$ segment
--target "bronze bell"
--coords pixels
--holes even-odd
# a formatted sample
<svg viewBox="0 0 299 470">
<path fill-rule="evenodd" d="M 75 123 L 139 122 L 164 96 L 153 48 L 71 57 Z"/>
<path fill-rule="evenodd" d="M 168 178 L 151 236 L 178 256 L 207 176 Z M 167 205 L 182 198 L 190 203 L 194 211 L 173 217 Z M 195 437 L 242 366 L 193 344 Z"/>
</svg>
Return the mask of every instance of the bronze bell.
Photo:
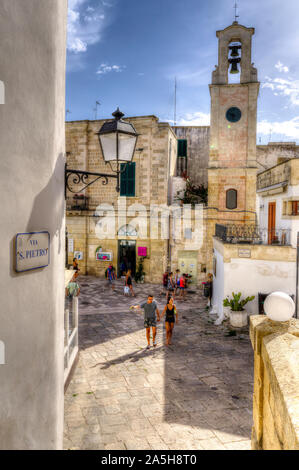
<svg viewBox="0 0 299 470">
<path fill-rule="evenodd" d="M 231 51 L 231 57 L 238 57 L 239 55 L 239 54 L 238 50 L 241 49 L 241 46 L 233 45 L 234 46 L 229 46 L 229 48 Z"/>
<path fill-rule="evenodd" d="M 229 73 L 232 74 L 238 74 L 239 72 L 237 64 L 242 60 L 239 58 L 236 59 L 229 59 L 229 63 L 231 64 L 231 68 Z"/>
</svg>

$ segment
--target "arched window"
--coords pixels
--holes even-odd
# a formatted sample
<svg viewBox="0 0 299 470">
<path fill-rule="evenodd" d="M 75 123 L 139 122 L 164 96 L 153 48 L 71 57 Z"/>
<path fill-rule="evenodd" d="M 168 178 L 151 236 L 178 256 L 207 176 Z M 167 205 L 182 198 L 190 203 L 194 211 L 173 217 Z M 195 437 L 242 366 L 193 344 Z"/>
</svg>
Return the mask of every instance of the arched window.
<svg viewBox="0 0 299 470">
<path fill-rule="evenodd" d="M 226 208 L 229 209 L 236 209 L 237 207 L 237 190 L 233 189 L 230 189 L 226 191 Z"/>
<path fill-rule="evenodd" d="M 137 232 L 135 228 L 129 224 L 122 226 L 118 231 L 118 236 L 126 236 L 137 237 Z"/>
<path fill-rule="evenodd" d="M 229 43 L 228 50 L 228 83 L 231 84 L 236 83 L 240 83 L 241 69 L 241 59 L 242 45 L 240 41 L 238 40 L 233 40 Z"/>
</svg>

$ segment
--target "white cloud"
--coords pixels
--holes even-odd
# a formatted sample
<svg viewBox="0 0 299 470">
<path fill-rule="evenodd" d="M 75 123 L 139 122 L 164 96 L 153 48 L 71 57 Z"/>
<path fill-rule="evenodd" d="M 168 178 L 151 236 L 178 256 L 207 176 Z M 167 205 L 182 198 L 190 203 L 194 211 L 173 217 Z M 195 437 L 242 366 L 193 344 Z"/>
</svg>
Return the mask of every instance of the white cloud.
<svg viewBox="0 0 299 470">
<path fill-rule="evenodd" d="M 178 120 L 178 125 L 187 126 L 209 126 L 210 124 L 210 115 L 209 113 L 205 113 L 198 111 L 200 112 L 188 113 L 187 113 L 182 117 Z"/>
<path fill-rule="evenodd" d="M 127 66 L 113 65 L 109 65 L 104 63 L 100 65 L 100 66 L 96 73 L 100 75 L 106 74 L 110 72 L 114 72 L 119 73 L 123 71 L 126 67 Z"/>
<path fill-rule="evenodd" d="M 299 140 L 299 116 L 292 119 L 286 121 L 278 122 L 270 122 L 266 120 L 263 120 L 257 123 L 257 134 L 263 134 L 269 136 L 271 132 L 271 134 L 283 135 L 289 139 Z"/>
<path fill-rule="evenodd" d="M 101 3 L 96 9 L 87 4 L 89 0 L 69 0 L 68 8 L 67 47 L 68 51 L 75 53 L 81 53 L 86 51 L 89 46 L 98 42 L 101 38 L 101 34 L 105 24 L 105 17 L 103 5 Z"/>
<path fill-rule="evenodd" d="M 285 72 L 285 73 L 289 72 L 289 68 L 288 67 L 283 65 L 279 60 L 276 65 L 275 63 L 275 68 L 276 68 L 281 72 Z"/>
<path fill-rule="evenodd" d="M 282 96 L 287 97 L 291 105 L 295 106 L 299 106 L 299 80 L 292 79 L 290 76 L 288 79 L 275 78 L 265 77 L 266 82 L 262 84 L 262 88 L 270 88 L 274 93 L 274 94 Z"/>
</svg>

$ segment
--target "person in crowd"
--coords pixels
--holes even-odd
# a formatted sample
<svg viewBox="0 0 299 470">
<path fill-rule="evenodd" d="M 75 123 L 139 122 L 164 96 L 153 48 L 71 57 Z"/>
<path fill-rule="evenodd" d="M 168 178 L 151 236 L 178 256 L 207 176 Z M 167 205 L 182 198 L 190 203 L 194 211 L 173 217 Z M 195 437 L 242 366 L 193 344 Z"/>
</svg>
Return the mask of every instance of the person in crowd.
<svg viewBox="0 0 299 470">
<path fill-rule="evenodd" d="M 78 258 L 73 258 L 73 270 L 75 270 L 75 280 L 78 277 L 80 269 L 79 270 L 79 265 L 77 259 Z"/>
<path fill-rule="evenodd" d="M 130 268 L 127 272 L 126 277 L 126 283 L 125 285 L 131 290 L 129 291 L 132 296 L 135 296 L 134 289 L 133 291 L 132 274 Z"/>
<path fill-rule="evenodd" d="M 111 287 L 114 292 L 115 288 L 114 282 L 116 278 L 115 272 L 112 264 L 111 263 L 107 269 L 106 274 L 106 275 L 108 282 L 108 283 Z"/>
<path fill-rule="evenodd" d="M 183 274 L 180 278 L 180 287 L 179 285 L 180 290 L 179 299 L 187 300 L 186 299 L 186 275 L 184 272 Z"/>
<path fill-rule="evenodd" d="M 139 305 L 133 306 L 129 308 L 136 309 L 144 309 L 144 326 L 146 330 L 147 345 L 147 349 L 150 349 L 150 329 L 152 328 L 153 345 L 155 348 L 157 344 L 156 341 L 156 323 L 160 321 L 160 313 L 157 304 L 154 300 L 153 295 L 148 295 L 147 301 L 145 301 Z"/>
<path fill-rule="evenodd" d="M 175 298 L 175 285 L 173 277 L 173 273 L 171 272 L 170 271 L 168 278 L 167 284 L 166 297 L 166 301 L 170 296 L 174 296 L 172 297 Z"/>
<path fill-rule="evenodd" d="M 212 273 L 208 273 L 207 278 L 207 280 L 205 284 L 205 288 L 207 289 L 208 298 L 209 302 L 207 306 L 207 307 L 211 307 L 212 306 L 211 302 L 213 291 L 213 275 Z"/>
<path fill-rule="evenodd" d="M 159 294 L 167 293 L 168 279 L 169 274 L 168 271 L 165 271 L 164 275 L 163 273 L 163 279 L 162 283 L 163 291 Z"/>
<path fill-rule="evenodd" d="M 174 294 L 176 295 L 179 290 L 180 273 L 180 271 L 181 270 L 177 269 L 175 274 L 174 281 L 175 287 Z"/>
<path fill-rule="evenodd" d="M 80 292 L 80 288 L 78 283 L 76 281 L 76 275 L 75 273 L 71 280 L 68 284 L 65 291 L 67 297 L 70 297 L 79 296 Z"/>
<path fill-rule="evenodd" d="M 120 270 L 121 276 L 126 275 L 127 269 L 126 264 L 123 260 L 120 266 Z"/>
<path fill-rule="evenodd" d="M 171 342 L 172 338 L 173 330 L 175 322 L 177 325 L 178 323 L 178 313 L 173 299 L 170 295 L 167 300 L 167 303 L 161 315 L 161 320 L 165 314 L 165 318 L 166 338 L 166 344 L 167 346 L 172 344 Z"/>
</svg>

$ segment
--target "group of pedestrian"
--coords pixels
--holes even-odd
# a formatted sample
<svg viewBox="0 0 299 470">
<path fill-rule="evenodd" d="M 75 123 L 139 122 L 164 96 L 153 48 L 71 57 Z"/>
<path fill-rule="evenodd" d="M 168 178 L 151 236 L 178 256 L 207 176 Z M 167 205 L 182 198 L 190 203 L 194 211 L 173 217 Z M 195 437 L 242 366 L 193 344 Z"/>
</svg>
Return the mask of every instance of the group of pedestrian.
<svg viewBox="0 0 299 470">
<path fill-rule="evenodd" d="M 176 295 L 179 301 L 180 299 L 186 300 L 187 282 L 187 274 L 183 273 L 182 276 L 178 268 L 173 276 L 173 272 L 166 271 L 163 275 L 163 288 L 166 295 L 166 299 L 171 296 L 175 300 Z"/>
<path fill-rule="evenodd" d="M 144 326 L 146 330 L 147 345 L 147 349 L 150 349 L 150 331 L 152 327 L 153 348 L 157 345 L 156 339 L 156 335 L 157 321 L 160 322 L 165 315 L 166 341 L 167 346 L 172 344 L 171 342 L 174 325 L 178 323 L 178 313 L 173 299 L 170 295 L 167 299 L 167 302 L 161 314 L 155 301 L 152 295 L 149 295 L 147 300 L 139 305 L 131 306 L 132 309 L 144 309 Z"/>
</svg>

